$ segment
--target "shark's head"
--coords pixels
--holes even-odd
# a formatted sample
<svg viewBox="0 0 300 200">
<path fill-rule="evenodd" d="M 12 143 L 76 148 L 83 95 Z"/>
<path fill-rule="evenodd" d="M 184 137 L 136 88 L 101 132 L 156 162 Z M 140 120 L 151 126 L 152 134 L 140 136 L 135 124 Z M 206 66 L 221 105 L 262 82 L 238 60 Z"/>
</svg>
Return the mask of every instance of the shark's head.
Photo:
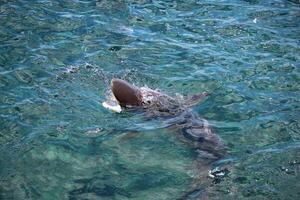
<svg viewBox="0 0 300 200">
<path fill-rule="evenodd" d="M 123 80 L 114 78 L 111 82 L 111 89 L 114 95 L 118 102 L 121 106 L 136 106 L 141 105 L 141 93 L 138 87 L 135 86 Z"/>
</svg>

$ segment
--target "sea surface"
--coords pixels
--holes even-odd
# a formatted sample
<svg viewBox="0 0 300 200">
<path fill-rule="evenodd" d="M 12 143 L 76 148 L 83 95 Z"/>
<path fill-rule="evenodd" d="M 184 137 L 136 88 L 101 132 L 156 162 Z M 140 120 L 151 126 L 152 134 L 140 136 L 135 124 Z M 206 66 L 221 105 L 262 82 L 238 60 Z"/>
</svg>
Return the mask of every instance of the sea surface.
<svg viewBox="0 0 300 200">
<path fill-rule="evenodd" d="M 208 0 L 161 1 L 153 0 L 101 0 L 97 1 L 71 0 L 50 1 L 1 0 L 0 5 L 0 199 L 7 200 L 35 199 L 39 200 L 68 199 L 121 199 L 170 200 L 182 198 L 189 199 L 300 199 L 300 2 L 296 0 L 222 0 L 218 1 Z M 185 97 L 203 92 L 211 94 L 200 103 L 192 107 L 193 112 L 208 120 L 215 133 L 220 136 L 228 148 L 228 154 L 203 171 L 197 153 L 188 145 L 179 140 L 177 132 L 165 126 L 164 121 L 157 119 L 145 119 L 144 114 L 128 111 L 118 114 L 104 108 L 101 104 L 109 95 L 110 80 L 114 77 L 122 78 L 136 85 L 157 89 L 171 96 L 181 95 Z M 209 177 L 208 171 L 223 165 L 229 172 L 217 181 Z"/>
</svg>

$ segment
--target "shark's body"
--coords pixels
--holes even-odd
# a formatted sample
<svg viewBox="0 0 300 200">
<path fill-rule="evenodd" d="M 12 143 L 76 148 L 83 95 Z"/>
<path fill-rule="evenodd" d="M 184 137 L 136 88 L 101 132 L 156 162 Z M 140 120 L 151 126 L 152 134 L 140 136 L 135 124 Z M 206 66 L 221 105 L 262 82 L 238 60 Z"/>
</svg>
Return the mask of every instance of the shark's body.
<svg viewBox="0 0 300 200">
<path fill-rule="evenodd" d="M 214 133 L 209 125 L 208 121 L 202 118 L 189 107 L 196 104 L 201 99 L 207 95 L 207 93 L 203 93 L 193 96 L 187 100 L 183 100 L 179 98 L 174 98 L 158 91 L 143 87 L 139 88 L 121 79 L 113 79 L 111 82 L 111 89 L 120 106 L 124 108 L 129 107 L 135 107 L 143 109 L 148 117 L 162 117 L 167 119 L 168 126 L 180 133 L 178 136 L 182 140 L 193 146 L 198 151 L 200 156 L 206 160 L 213 161 L 225 155 L 226 151 L 226 147 L 220 138 Z"/>
</svg>

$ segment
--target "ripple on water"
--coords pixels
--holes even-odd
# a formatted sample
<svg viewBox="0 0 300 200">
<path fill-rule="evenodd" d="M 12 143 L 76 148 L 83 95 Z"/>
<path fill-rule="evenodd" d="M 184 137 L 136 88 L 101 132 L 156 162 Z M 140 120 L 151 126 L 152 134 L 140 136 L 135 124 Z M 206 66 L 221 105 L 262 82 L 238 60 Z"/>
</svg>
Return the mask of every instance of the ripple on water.
<svg viewBox="0 0 300 200">
<path fill-rule="evenodd" d="M 0 123 L 0 199 L 70 199 L 74 198 L 161 199 L 175 199 L 190 191 L 192 195 L 220 199 L 244 198 L 295 199 L 299 196 L 299 172 L 299 80 L 299 2 L 295 0 L 287 1 L 282 0 L 274 1 L 256 0 L 238 1 L 111 1 L 58 1 L 18 2 L 0 1 Z M 122 78 L 138 85 L 160 90 L 172 95 L 178 93 L 184 96 L 205 92 L 211 94 L 192 109 L 212 124 L 214 132 L 221 136 L 229 148 L 229 156 L 214 165 L 229 162 L 230 173 L 220 182 L 209 186 L 206 176 L 208 169 L 197 162 L 197 156 L 188 144 L 180 142 L 173 130 L 165 129 L 165 121 L 158 119 L 146 120 L 143 113 L 127 112 L 120 114 L 111 113 L 101 106 L 109 92 L 109 80 L 114 77 Z"/>
</svg>

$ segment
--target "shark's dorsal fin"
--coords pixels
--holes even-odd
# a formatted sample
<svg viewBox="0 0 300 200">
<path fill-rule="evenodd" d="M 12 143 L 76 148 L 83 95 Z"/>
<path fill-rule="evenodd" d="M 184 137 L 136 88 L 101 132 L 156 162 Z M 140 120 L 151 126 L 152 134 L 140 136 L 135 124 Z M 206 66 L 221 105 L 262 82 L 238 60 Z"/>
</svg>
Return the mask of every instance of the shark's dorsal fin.
<svg viewBox="0 0 300 200">
<path fill-rule="evenodd" d="M 113 94 L 120 105 L 121 106 L 136 106 L 141 105 L 141 93 L 139 88 L 131 84 L 126 81 L 120 79 L 114 78 L 111 82 L 111 89 L 113 93 Z"/>
</svg>

